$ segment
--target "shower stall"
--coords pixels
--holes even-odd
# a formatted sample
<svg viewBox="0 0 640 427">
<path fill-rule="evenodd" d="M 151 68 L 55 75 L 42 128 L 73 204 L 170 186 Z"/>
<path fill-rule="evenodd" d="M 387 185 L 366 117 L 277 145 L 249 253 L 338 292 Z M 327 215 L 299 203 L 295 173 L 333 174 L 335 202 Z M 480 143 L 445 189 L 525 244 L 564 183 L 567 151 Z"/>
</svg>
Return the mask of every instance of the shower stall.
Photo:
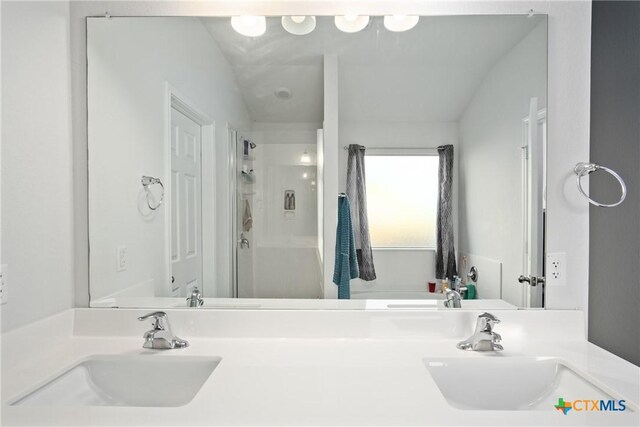
<svg viewBox="0 0 640 427">
<path fill-rule="evenodd" d="M 318 201 L 318 145 L 316 129 L 279 128 L 255 124 L 251 132 L 237 132 L 233 140 L 232 173 L 234 194 L 233 221 L 234 238 L 232 243 L 234 256 L 232 293 L 235 298 L 299 298 L 314 299 L 323 297 L 322 264 L 318 239 L 319 206 Z"/>
</svg>

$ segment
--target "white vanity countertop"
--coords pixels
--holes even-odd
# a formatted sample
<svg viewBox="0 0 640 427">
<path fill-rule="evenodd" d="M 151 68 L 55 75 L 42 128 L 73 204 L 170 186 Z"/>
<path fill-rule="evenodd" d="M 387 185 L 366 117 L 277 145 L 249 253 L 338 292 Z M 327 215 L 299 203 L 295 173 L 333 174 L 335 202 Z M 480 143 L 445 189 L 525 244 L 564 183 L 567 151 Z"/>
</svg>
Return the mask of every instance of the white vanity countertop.
<svg viewBox="0 0 640 427">
<path fill-rule="evenodd" d="M 638 405 L 640 369 L 584 340 L 583 313 L 564 311 L 500 311 L 495 314 L 503 321 L 495 330 L 502 334 L 505 351 L 498 353 L 462 352 L 454 345 L 470 334 L 479 311 L 365 311 L 353 312 L 305 311 L 168 310 L 175 334 L 190 341 L 191 346 L 182 350 L 155 351 L 143 350 L 141 334 L 149 325 L 137 322 L 136 317 L 146 312 L 140 310 L 75 309 L 2 335 L 2 425 L 411 425 L 640 425 L 640 412 L 575 412 L 564 415 L 552 407 L 547 411 L 481 411 L 459 410 L 449 406 L 425 367 L 422 359 L 439 357 L 496 358 L 519 356 L 547 356 L 560 358 L 601 386 Z M 17 396 L 85 357 L 98 354 L 146 354 L 152 357 L 195 355 L 219 356 L 223 359 L 193 401 L 183 407 L 167 408 L 104 407 L 44 407 L 6 406 Z M 574 396 L 585 400 L 590 396 Z"/>
<path fill-rule="evenodd" d="M 227 309 L 252 310 L 256 309 L 269 310 L 318 310 L 377 310 L 394 309 L 400 306 L 405 309 L 428 309 L 449 310 L 444 305 L 444 294 L 431 294 L 424 292 L 425 299 L 352 299 L 348 300 L 314 299 L 296 299 L 214 298 L 204 298 L 204 307 L 208 309 Z M 107 298 L 92 302 L 92 308 L 108 308 L 131 307 L 140 308 L 169 307 L 173 309 L 188 309 L 185 297 L 119 297 L 117 298 Z M 504 309 L 517 309 L 516 306 L 500 299 L 461 300 L 462 308 L 471 309 L 499 310 Z"/>
</svg>

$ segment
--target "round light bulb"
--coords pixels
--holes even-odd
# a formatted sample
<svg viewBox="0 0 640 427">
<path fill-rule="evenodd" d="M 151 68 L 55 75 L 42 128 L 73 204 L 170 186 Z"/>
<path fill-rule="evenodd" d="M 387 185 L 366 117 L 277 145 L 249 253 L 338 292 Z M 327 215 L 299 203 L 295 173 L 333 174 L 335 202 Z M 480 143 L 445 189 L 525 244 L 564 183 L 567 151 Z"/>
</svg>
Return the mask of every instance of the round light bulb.
<svg viewBox="0 0 640 427">
<path fill-rule="evenodd" d="M 418 16 L 398 15 L 394 15 L 390 16 L 384 16 L 384 25 L 387 30 L 394 32 L 401 32 L 409 30 L 417 25 L 419 18 Z"/>
<path fill-rule="evenodd" d="M 344 32 L 350 33 L 354 33 L 362 30 L 367 27 L 370 18 L 366 15 L 362 16 L 350 14 L 343 16 L 336 16 L 334 19 L 336 27 L 340 30 Z"/>
<path fill-rule="evenodd" d="M 242 15 L 244 16 L 235 16 L 231 18 L 231 24 L 234 30 L 239 33 L 246 36 L 252 37 L 256 37 L 262 35 L 266 30 L 266 18 L 262 16 Z"/>
<path fill-rule="evenodd" d="M 296 35 L 305 35 L 311 33 L 315 29 L 316 25 L 316 20 L 315 16 L 283 16 L 281 20 L 282 25 L 285 30 L 290 33 Z"/>
<path fill-rule="evenodd" d="M 243 24 L 248 26 L 252 26 L 256 25 L 257 21 L 257 17 L 255 16 L 241 16 L 240 19 Z"/>
</svg>

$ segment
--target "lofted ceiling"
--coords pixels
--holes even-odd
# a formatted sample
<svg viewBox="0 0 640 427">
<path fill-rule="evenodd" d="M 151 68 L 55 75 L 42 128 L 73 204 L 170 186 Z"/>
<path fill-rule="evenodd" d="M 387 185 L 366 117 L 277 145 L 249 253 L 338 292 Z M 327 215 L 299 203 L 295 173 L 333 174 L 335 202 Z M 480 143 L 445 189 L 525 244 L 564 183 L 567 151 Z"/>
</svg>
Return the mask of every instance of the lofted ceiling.
<svg viewBox="0 0 640 427">
<path fill-rule="evenodd" d="M 279 17 L 267 17 L 267 29 L 264 35 L 252 38 L 238 34 L 231 27 L 229 18 L 202 18 L 203 23 L 222 51 L 235 73 L 237 81 L 252 118 L 255 122 L 323 122 L 323 55 L 337 54 L 339 67 L 339 112 L 341 120 L 362 121 L 411 121 L 444 122 L 458 120 L 486 75 L 493 65 L 545 18 L 541 16 L 503 16 L 444 16 L 422 17 L 417 26 L 407 32 L 393 33 L 384 28 L 381 17 L 373 17 L 366 29 L 356 33 L 343 33 L 336 28 L 331 17 L 318 17 L 316 29 L 310 34 L 302 36 L 291 35 L 282 28 Z M 288 99 L 280 99 L 274 95 L 277 88 L 288 88 L 294 95 Z"/>
</svg>

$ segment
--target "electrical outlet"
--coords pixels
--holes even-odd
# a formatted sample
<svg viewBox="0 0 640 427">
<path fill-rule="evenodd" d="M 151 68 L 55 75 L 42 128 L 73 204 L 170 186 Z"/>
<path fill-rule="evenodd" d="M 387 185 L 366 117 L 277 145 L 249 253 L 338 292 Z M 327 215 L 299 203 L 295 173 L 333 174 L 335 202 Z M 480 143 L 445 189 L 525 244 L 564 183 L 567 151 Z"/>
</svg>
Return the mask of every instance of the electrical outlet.
<svg viewBox="0 0 640 427">
<path fill-rule="evenodd" d="M 8 265 L 1 265 L 0 268 L 0 305 L 5 305 L 8 301 Z"/>
<path fill-rule="evenodd" d="M 120 272 L 127 270 L 128 265 L 127 252 L 127 247 L 125 246 L 118 246 L 117 248 L 116 261 L 116 269 L 119 273 Z"/>
<path fill-rule="evenodd" d="M 547 253 L 546 272 L 546 284 L 549 286 L 566 286 L 567 281 L 566 264 L 566 253 Z"/>
</svg>

